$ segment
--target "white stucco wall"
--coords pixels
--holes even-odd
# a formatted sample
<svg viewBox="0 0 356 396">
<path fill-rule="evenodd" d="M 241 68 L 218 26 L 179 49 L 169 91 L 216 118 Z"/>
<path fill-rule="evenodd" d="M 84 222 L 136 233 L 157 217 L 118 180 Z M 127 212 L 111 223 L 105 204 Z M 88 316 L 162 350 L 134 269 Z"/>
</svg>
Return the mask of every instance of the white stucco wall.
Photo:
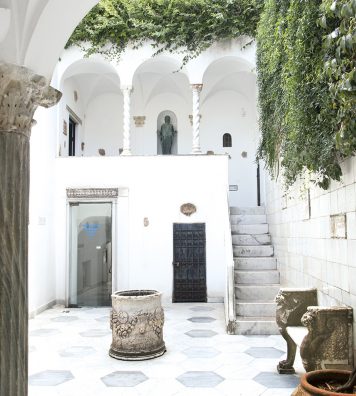
<svg viewBox="0 0 356 396">
<path fill-rule="evenodd" d="M 66 187 L 117 187 L 128 190 L 128 197 L 118 197 L 117 206 L 117 234 L 116 243 L 117 257 L 116 278 L 113 282 L 116 289 L 138 288 L 152 288 L 162 291 L 164 299 L 171 300 L 173 279 L 172 261 L 173 257 L 173 223 L 206 223 L 206 245 L 207 283 L 208 299 L 213 300 L 222 300 L 225 288 L 225 268 L 224 223 L 228 214 L 226 197 L 228 187 L 227 174 L 228 156 L 155 156 L 139 157 L 57 158 L 57 179 L 55 197 L 55 251 L 57 278 L 57 300 L 63 301 L 65 297 L 67 230 Z M 180 211 L 180 205 L 189 202 L 196 204 L 197 212 L 190 217 L 184 216 Z M 148 218 L 149 226 L 144 228 L 144 218 Z"/>
<path fill-rule="evenodd" d="M 32 138 L 31 178 L 32 182 L 30 216 L 30 312 L 55 300 L 62 302 L 65 298 L 66 251 L 66 220 L 65 187 L 123 187 L 129 189 L 129 197 L 119 197 L 116 209 L 118 221 L 117 258 L 120 268 L 117 287 L 152 287 L 163 291 L 166 297 L 171 295 L 172 281 L 172 224 L 176 221 L 207 222 L 208 295 L 211 299 L 224 295 L 223 224 L 228 212 L 226 198 L 228 184 L 238 184 L 238 192 L 230 192 L 230 204 L 237 206 L 256 206 L 256 166 L 254 162 L 257 128 L 254 63 L 254 45 L 241 49 L 241 42 L 218 43 L 190 62 L 177 74 L 182 58 L 181 54 L 165 54 L 152 58 L 152 49 L 149 44 L 137 50 L 128 49 L 119 63 L 109 62 L 98 55 L 85 59 L 78 49 L 71 49 L 62 54 L 52 79 L 52 85 L 64 92 L 60 103 L 45 116 L 39 111 L 35 116 L 38 124 L 35 130 L 40 138 Z M 173 111 L 177 117 L 178 157 L 157 156 L 157 116 L 164 110 Z M 193 113 L 191 83 L 204 83 L 201 98 L 201 142 L 202 152 L 212 151 L 216 154 L 230 153 L 231 159 L 226 156 L 190 156 L 192 145 L 192 127 L 188 116 Z M 131 148 L 134 155 L 130 158 L 119 157 L 118 153 L 123 144 L 123 99 L 120 87 L 133 84 L 131 100 Z M 68 135 L 63 135 L 63 121 L 69 122 L 68 105 L 83 122 L 77 128 L 76 158 L 68 158 Z M 197 204 L 198 212 L 191 219 L 179 214 L 179 206 L 186 201 Z M 231 132 L 233 143 L 232 149 L 222 148 L 222 134 Z M 153 273 L 157 267 L 161 275 L 146 285 L 146 272 Z M 140 127 L 135 125 L 133 116 L 146 116 L 145 123 Z M 164 253 L 157 254 L 157 241 L 163 238 Z M 144 216 L 149 218 L 151 226 L 144 228 L 142 224 Z M 98 148 L 104 148 L 106 157 L 98 157 Z M 247 158 L 242 158 L 241 151 L 247 151 Z M 48 240 L 44 248 L 39 247 Z M 86 146 L 81 150 L 82 141 Z"/>
<path fill-rule="evenodd" d="M 356 157 L 343 162 L 343 182 L 332 182 L 331 186 L 327 191 L 314 187 L 310 189 L 310 217 L 309 214 L 307 193 L 300 193 L 300 186 L 296 186 L 285 198 L 280 186 L 274 182 L 267 181 L 267 213 L 270 230 L 281 273 L 282 286 L 312 287 L 318 287 L 319 305 L 335 305 L 344 304 L 349 305 L 356 309 L 356 168 Z M 333 237 L 331 224 L 333 215 L 346 215 L 346 223 L 340 229 L 344 235 L 339 238 Z"/>
<path fill-rule="evenodd" d="M 55 109 L 45 109 L 39 108 L 35 115 L 35 119 L 40 120 L 40 123 L 32 129 L 30 150 L 31 162 L 29 224 L 29 312 L 33 313 L 37 310 L 46 307 L 47 304 L 54 303 L 56 298 L 56 280 L 55 245 L 53 236 L 54 222 L 54 209 L 53 205 L 54 199 L 55 177 L 55 155 L 57 134 L 55 129 L 57 113 Z M 42 129 L 42 123 L 47 126 Z"/>
</svg>

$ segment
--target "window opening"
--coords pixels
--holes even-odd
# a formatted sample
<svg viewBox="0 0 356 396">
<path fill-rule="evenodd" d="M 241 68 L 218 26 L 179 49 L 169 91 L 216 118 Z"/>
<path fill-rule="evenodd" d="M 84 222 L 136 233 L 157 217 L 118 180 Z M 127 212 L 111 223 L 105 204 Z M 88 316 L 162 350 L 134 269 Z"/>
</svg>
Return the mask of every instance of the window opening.
<svg viewBox="0 0 356 396">
<path fill-rule="evenodd" d="M 232 147 L 232 139 L 231 134 L 227 133 L 226 132 L 223 136 L 223 147 Z"/>
</svg>

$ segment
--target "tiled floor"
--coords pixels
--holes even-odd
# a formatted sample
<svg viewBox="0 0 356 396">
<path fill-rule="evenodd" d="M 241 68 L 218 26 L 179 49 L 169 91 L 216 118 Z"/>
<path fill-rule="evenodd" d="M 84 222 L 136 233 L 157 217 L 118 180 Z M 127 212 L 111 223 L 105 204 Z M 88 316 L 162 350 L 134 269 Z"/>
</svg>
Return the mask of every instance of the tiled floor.
<svg viewBox="0 0 356 396">
<path fill-rule="evenodd" d="M 278 375 L 275 367 L 284 354 L 286 342 L 279 336 L 230 336 L 225 333 L 223 310 L 223 304 L 169 304 L 164 307 L 166 317 L 164 335 L 167 351 L 163 356 L 152 360 L 137 362 L 118 361 L 108 356 L 111 339 L 111 332 L 109 326 L 109 308 L 92 308 L 68 309 L 57 307 L 46 311 L 30 321 L 30 329 L 29 396 L 152 396 L 219 396 L 260 396 L 289 396 L 300 380 L 297 375 Z M 297 367 L 302 372 L 299 363 Z"/>
</svg>

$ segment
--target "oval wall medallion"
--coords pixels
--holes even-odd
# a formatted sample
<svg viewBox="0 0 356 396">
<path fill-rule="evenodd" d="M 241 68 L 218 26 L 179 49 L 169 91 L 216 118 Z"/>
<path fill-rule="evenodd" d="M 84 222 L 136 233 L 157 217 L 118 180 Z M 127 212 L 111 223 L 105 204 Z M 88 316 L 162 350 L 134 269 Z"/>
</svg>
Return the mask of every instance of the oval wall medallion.
<svg viewBox="0 0 356 396">
<path fill-rule="evenodd" d="M 196 210 L 197 210 L 195 205 L 191 203 L 186 203 L 182 205 L 181 204 L 180 210 L 184 215 L 189 216 L 196 212 Z"/>
</svg>

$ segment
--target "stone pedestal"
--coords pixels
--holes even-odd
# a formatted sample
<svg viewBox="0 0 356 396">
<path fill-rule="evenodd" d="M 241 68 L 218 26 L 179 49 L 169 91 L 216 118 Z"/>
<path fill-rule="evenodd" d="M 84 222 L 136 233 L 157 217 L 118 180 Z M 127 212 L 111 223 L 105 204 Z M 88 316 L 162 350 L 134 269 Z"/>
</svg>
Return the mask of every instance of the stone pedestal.
<svg viewBox="0 0 356 396">
<path fill-rule="evenodd" d="M 48 107 L 56 103 L 60 97 L 60 93 L 49 86 L 45 78 L 37 75 L 26 68 L 8 64 L 0 63 L 0 346 L 1 350 L 0 369 L 0 395 L 27 396 L 28 324 L 27 273 L 29 183 L 29 141 L 34 112 L 38 106 Z"/>
<path fill-rule="evenodd" d="M 112 311 L 111 315 L 112 343 L 109 354 L 112 357 L 123 360 L 142 360 L 155 358 L 164 354 L 166 350 L 163 338 L 164 312 L 161 305 L 161 293 L 153 290 L 129 290 L 125 291 L 117 292 L 112 295 Z"/>
</svg>

